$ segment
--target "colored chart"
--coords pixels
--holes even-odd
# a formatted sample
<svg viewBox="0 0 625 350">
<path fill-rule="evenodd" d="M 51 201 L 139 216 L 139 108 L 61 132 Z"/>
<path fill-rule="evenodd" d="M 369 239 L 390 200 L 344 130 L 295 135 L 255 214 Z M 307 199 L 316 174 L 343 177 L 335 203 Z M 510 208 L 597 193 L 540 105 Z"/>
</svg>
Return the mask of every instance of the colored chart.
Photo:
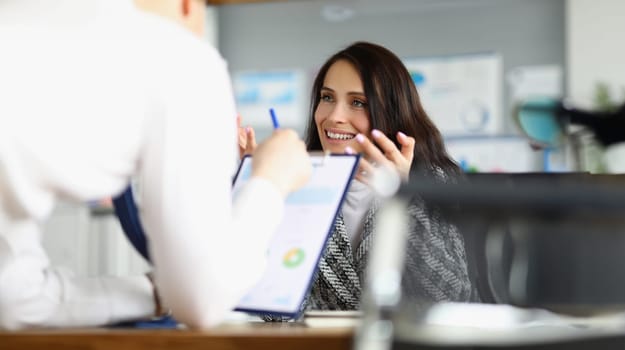
<svg viewBox="0 0 625 350">
<path fill-rule="evenodd" d="M 300 248 L 292 248 L 284 255 L 283 260 L 283 265 L 288 268 L 294 268 L 298 266 L 304 261 L 305 255 L 304 251 Z"/>
</svg>

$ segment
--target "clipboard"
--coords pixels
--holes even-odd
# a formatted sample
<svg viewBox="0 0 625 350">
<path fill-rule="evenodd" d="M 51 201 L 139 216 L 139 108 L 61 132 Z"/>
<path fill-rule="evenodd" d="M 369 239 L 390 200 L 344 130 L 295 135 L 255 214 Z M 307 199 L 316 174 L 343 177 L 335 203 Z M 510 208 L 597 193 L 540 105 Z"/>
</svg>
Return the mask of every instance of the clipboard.
<svg viewBox="0 0 625 350">
<path fill-rule="evenodd" d="M 318 264 L 333 229 L 335 221 L 357 167 L 361 155 L 311 153 L 313 171 L 309 182 L 297 191 L 290 194 L 286 199 L 283 218 L 270 242 L 267 257 L 267 266 L 264 274 L 259 281 L 238 303 L 235 311 L 284 317 L 296 319 L 301 315 L 303 304 L 311 289 L 313 280 L 318 269 Z M 248 155 L 242 159 L 233 182 L 233 196 L 236 196 L 238 190 L 250 177 L 253 158 Z"/>
</svg>

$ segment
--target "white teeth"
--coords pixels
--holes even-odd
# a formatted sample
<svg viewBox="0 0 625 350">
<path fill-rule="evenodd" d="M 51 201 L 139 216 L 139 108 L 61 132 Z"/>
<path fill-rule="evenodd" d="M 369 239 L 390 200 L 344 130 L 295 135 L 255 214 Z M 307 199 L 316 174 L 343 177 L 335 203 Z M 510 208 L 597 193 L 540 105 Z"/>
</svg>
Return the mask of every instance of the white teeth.
<svg viewBox="0 0 625 350">
<path fill-rule="evenodd" d="M 343 134 L 326 131 L 326 135 L 331 139 L 344 140 L 348 140 L 354 138 L 354 135 L 352 134 Z"/>
</svg>

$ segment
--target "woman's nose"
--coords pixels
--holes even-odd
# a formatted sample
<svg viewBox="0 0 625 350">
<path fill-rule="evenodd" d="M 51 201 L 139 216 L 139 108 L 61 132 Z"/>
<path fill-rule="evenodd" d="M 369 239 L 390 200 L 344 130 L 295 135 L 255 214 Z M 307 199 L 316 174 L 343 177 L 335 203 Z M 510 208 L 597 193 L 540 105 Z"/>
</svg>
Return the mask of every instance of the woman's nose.
<svg viewBox="0 0 625 350">
<path fill-rule="evenodd" d="M 343 105 L 339 103 L 336 103 L 331 110 L 328 115 L 328 119 L 329 119 L 336 122 L 346 122 L 348 118 L 348 114 L 345 109 Z"/>
</svg>

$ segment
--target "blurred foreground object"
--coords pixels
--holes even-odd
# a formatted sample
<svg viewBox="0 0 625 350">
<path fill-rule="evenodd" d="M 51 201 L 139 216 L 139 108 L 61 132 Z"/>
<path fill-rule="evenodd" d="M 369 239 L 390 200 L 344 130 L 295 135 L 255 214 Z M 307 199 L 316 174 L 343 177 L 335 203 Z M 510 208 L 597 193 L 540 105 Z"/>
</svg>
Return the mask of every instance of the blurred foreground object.
<svg viewBox="0 0 625 350">
<path fill-rule="evenodd" d="M 605 342 L 605 336 L 625 347 L 625 214 L 625 175 L 596 175 L 585 173 L 496 174 L 484 174 L 453 184 L 445 184 L 411 175 L 411 182 L 401 186 L 398 193 L 382 212 L 381 223 L 376 239 L 383 240 L 373 248 L 363 306 L 364 318 L 355 343 L 357 349 L 395 349 L 411 348 L 415 345 L 522 346 L 593 340 Z M 476 280 L 487 278 L 495 298 L 486 304 L 470 304 L 426 303 L 398 284 L 410 278 L 399 260 L 406 260 L 402 232 L 389 223 L 400 221 L 400 214 L 405 211 L 402 201 L 419 195 L 430 207 L 437 207 L 456 224 L 465 237 L 469 264 Z M 475 235 L 484 235 L 482 252 L 470 243 Z M 482 258 L 500 269 L 486 271 L 476 263 Z M 502 245 L 507 239 L 510 246 L 505 257 Z M 604 315 L 615 316 L 597 320 Z M 387 288 L 380 288 L 382 281 Z"/>
<path fill-rule="evenodd" d="M 614 110 L 604 111 L 578 109 L 561 100 L 549 98 L 532 98 L 521 103 L 517 106 L 514 116 L 518 126 L 529 139 L 532 146 L 536 148 L 553 148 L 561 146 L 569 139 L 573 144 L 575 153 L 580 152 L 575 135 L 570 131 L 569 126 L 574 125 L 582 126 L 590 130 L 598 143 L 605 147 L 604 161 L 608 173 L 625 173 L 625 103 Z"/>
</svg>

